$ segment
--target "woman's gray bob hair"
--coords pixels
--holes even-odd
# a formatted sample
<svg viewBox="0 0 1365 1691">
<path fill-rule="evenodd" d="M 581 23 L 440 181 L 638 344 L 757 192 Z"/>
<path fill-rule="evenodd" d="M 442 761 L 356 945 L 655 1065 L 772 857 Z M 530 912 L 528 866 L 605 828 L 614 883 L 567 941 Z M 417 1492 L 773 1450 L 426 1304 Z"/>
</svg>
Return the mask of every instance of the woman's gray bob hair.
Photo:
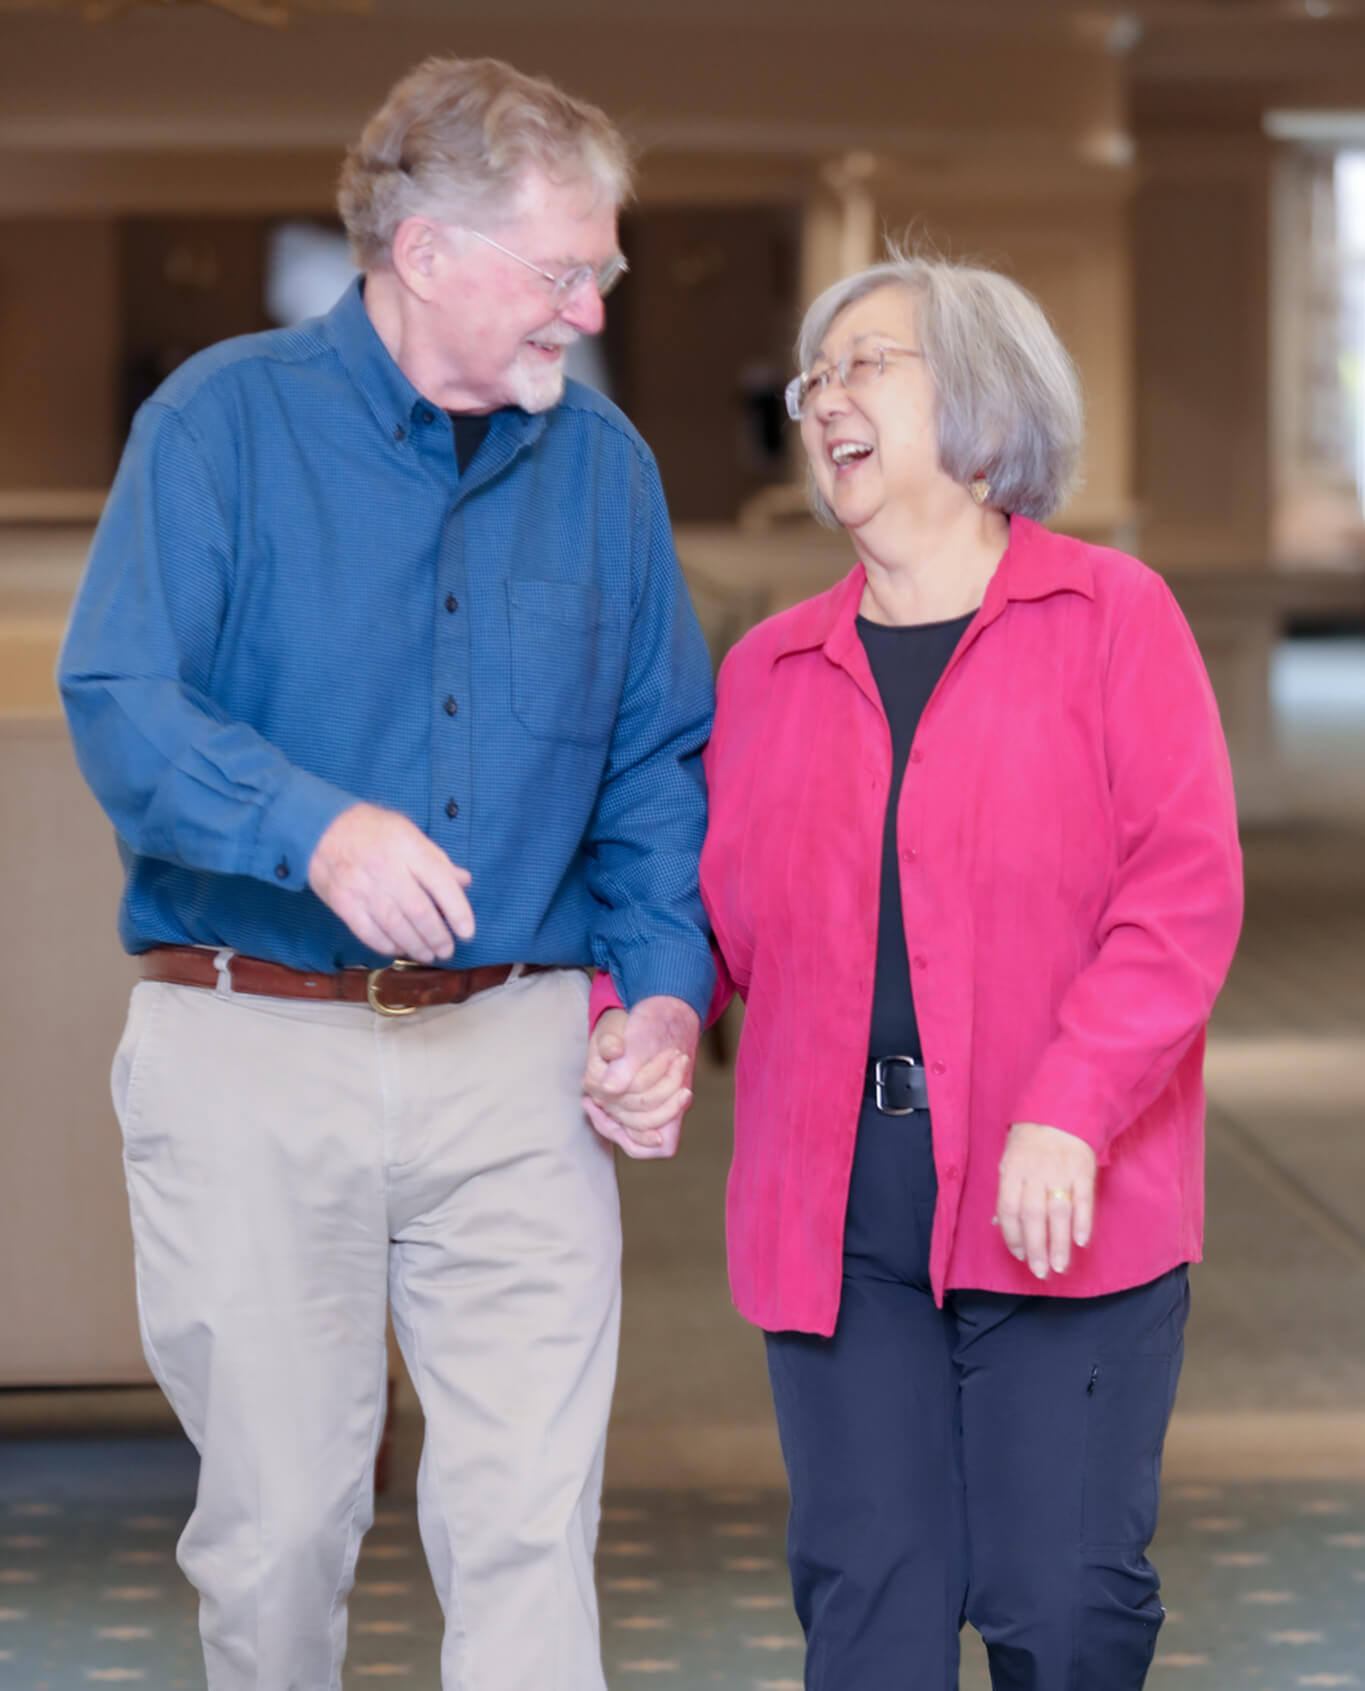
<svg viewBox="0 0 1365 1691">
<path fill-rule="evenodd" d="M 1002 512 L 1043 520 L 1062 504 L 1075 483 L 1083 435 L 1084 409 L 1077 370 L 1036 300 L 1016 282 L 989 268 L 911 254 L 888 242 L 888 259 L 839 281 L 820 294 L 807 311 L 796 343 L 799 368 L 809 371 L 838 316 L 854 303 L 882 287 L 901 286 L 916 296 L 919 340 L 936 393 L 939 459 L 944 472 L 965 486 L 981 475 L 990 483 L 989 504 Z M 818 519 L 837 528 L 834 514 L 811 482 L 811 501 Z"/>
</svg>

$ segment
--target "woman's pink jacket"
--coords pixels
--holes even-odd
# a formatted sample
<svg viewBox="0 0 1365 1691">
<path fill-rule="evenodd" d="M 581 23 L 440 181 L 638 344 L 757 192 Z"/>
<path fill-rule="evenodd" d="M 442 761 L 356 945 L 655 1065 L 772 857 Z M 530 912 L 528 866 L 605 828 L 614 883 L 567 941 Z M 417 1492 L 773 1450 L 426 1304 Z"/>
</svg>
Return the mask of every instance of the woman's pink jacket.
<svg viewBox="0 0 1365 1691">
<path fill-rule="evenodd" d="M 1017 516 L 984 602 L 926 706 L 910 754 L 896 817 L 904 920 L 928 1085 L 939 1188 L 930 1260 L 932 1286 L 1087 1297 L 1139 1284 L 1202 1254 L 1204 1028 L 1233 954 L 1242 915 L 1241 864 L 1230 770 L 1212 692 L 1192 635 L 1163 580 L 1133 558 L 1058 535 Z M 889 729 L 854 621 L 866 577 L 860 564 L 838 586 L 755 627 L 725 659 L 707 765 L 710 817 L 700 876 L 723 967 L 720 997 L 736 988 L 747 1006 L 736 1074 L 735 1144 L 726 1205 L 731 1286 L 738 1311 L 762 1328 L 832 1333 L 839 1308 L 844 1216 L 867 1058 L 884 818 L 892 771 Z M 1009 1255 L 993 1223 L 999 1161 L 1011 1123 L 1047 1123 L 1085 1139 L 1099 1159 L 1095 1235 L 1068 1272 L 1040 1283 Z"/>
</svg>

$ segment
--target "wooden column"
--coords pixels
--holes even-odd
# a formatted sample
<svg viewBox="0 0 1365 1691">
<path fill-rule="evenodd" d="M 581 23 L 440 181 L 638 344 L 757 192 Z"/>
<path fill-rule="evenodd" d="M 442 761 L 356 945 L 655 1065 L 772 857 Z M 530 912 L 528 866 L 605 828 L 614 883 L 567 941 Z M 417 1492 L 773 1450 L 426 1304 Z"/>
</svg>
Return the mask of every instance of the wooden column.
<svg viewBox="0 0 1365 1691">
<path fill-rule="evenodd" d="M 1159 569 L 1260 569 L 1268 562 L 1271 501 L 1268 301 L 1271 150 L 1257 111 L 1196 124 L 1188 95 L 1176 114 L 1136 106 L 1139 184 L 1133 201 L 1132 244 L 1135 333 L 1137 485 L 1141 552 Z"/>
</svg>

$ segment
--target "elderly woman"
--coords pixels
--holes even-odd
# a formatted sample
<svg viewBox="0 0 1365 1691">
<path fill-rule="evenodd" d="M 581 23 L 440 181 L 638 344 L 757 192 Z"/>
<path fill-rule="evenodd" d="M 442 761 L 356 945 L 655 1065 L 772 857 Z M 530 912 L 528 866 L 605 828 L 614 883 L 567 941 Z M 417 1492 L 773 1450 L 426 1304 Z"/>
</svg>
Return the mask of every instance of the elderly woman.
<svg viewBox="0 0 1365 1691">
<path fill-rule="evenodd" d="M 1181 1366 L 1189 1264 L 1201 1254 L 1204 1030 L 1240 928 L 1240 861 L 1228 763 L 1213 698 L 1192 637 L 1163 581 L 1135 559 L 1039 527 L 1064 497 L 1079 451 L 1082 413 L 1075 370 L 1033 299 L 1000 274 L 898 255 L 826 290 L 807 313 L 788 401 L 808 456 L 817 513 L 848 531 L 859 561 L 837 587 L 754 628 L 723 665 L 708 765 L 711 813 L 701 881 L 724 966 L 748 1008 L 738 1056 L 735 1151 L 727 1201 L 732 1289 L 739 1311 L 766 1331 L 771 1382 L 791 1492 L 789 1560 L 811 1691 L 954 1687 L 964 1617 L 984 1635 L 996 1691 L 1129 1691 L 1144 1684 L 1163 1614 L 1147 1549 L 1156 1524 L 1159 1458 Z M 611 1097 L 612 1024 L 598 1025 L 588 1091 L 646 1138 L 679 1071 Z"/>
</svg>

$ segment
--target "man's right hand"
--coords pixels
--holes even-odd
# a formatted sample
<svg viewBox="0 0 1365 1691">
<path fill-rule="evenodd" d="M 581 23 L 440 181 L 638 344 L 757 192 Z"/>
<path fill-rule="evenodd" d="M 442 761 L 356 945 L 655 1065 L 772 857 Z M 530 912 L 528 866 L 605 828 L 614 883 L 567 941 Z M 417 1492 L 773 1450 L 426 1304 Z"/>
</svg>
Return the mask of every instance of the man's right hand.
<svg viewBox="0 0 1365 1691">
<path fill-rule="evenodd" d="M 404 815 L 362 802 L 339 814 L 320 838 L 309 865 L 308 878 L 312 890 L 368 948 L 382 955 L 429 963 L 452 957 L 456 939 L 468 941 L 475 933 L 474 915 L 464 890 L 472 881 L 468 871 L 459 867 Z"/>
</svg>

